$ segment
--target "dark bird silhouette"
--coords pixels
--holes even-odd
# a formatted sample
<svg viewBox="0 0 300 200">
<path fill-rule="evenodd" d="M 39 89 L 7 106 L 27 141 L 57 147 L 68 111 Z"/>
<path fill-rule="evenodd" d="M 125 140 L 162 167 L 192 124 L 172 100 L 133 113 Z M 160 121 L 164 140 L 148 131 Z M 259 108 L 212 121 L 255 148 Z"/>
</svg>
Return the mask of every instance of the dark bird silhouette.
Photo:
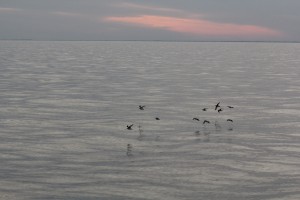
<svg viewBox="0 0 300 200">
<path fill-rule="evenodd" d="M 199 118 L 193 118 L 193 120 L 199 121 Z"/>
<path fill-rule="evenodd" d="M 127 130 L 132 130 L 132 126 L 135 124 L 130 124 L 132 125 L 127 125 Z"/>
<path fill-rule="evenodd" d="M 227 121 L 232 122 L 234 121 L 231 119 L 227 119 Z"/>
<path fill-rule="evenodd" d="M 226 106 L 231 109 L 235 107 L 232 106 Z"/>
<path fill-rule="evenodd" d="M 215 110 L 216 110 L 220 107 L 219 103 L 220 105 L 220 102 L 215 105 Z"/>
<path fill-rule="evenodd" d="M 218 113 L 219 113 L 224 110 L 220 109 L 222 108 L 218 109 Z"/>
<path fill-rule="evenodd" d="M 139 109 L 142 110 L 144 110 L 145 106 L 146 105 L 141 106 L 143 105 L 139 105 Z"/>
<path fill-rule="evenodd" d="M 203 123 L 204 124 L 208 123 L 209 125 L 210 121 L 206 120 L 204 120 Z"/>
<path fill-rule="evenodd" d="M 202 111 L 207 111 L 207 108 L 203 108 Z"/>
<path fill-rule="evenodd" d="M 154 119 L 159 120 L 161 119 L 157 117 Z"/>
</svg>

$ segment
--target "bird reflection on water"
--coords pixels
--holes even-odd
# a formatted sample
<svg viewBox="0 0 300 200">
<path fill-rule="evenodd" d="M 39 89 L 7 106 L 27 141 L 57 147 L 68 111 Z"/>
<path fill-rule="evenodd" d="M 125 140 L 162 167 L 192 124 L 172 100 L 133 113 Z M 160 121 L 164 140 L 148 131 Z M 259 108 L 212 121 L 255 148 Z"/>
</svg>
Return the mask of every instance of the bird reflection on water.
<svg viewBox="0 0 300 200">
<path fill-rule="evenodd" d="M 213 119 L 211 115 L 210 116 L 210 120 L 206 119 L 199 120 L 202 118 L 200 117 L 196 117 L 192 118 L 193 123 L 198 124 L 202 122 L 202 130 L 198 130 L 194 131 L 194 135 L 196 138 L 195 140 L 199 142 L 210 142 L 210 135 L 213 133 L 222 133 L 222 125 L 226 125 L 221 122 L 222 121 L 219 116 L 218 118 L 217 115 L 220 116 L 219 114 L 215 115 L 215 120 Z M 137 129 L 138 135 L 136 139 L 141 142 L 142 141 L 153 141 L 158 142 L 160 137 L 160 135 L 155 134 L 156 136 L 152 135 L 151 137 L 147 136 L 147 131 L 144 135 L 144 130 L 141 124 L 139 124 Z M 199 110 L 206 111 L 208 112 L 206 113 L 216 113 L 215 110 L 219 113 L 227 110 L 224 111 L 224 107 L 221 106 L 221 102 L 218 102 L 218 103 L 214 105 L 214 109 L 203 108 Z M 226 120 L 227 124 L 227 131 L 233 131 L 233 120 L 229 118 Z M 127 148 L 127 156 L 132 155 L 132 145 L 128 145 Z M 133 130 L 134 123 L 126 126 L 127 131 L 128 130 Z M 143 110 L 147 106 L 145 105 L 140 105 L 138 106 L 139 110 Z M 224 106 L 231 110 L 234 108 L 233 106 Z M 160 126 L 164 124 L 159 123 L 155 123 L 155 126 Z M 161 119 L 158 117 L 154 117 L 155 120 L 158 121 Z M 147 114 L 147 113 L 152 110 L 147 109 L 147 112 L 146 112 L 142 112 Z M 214 120 L 214 123 L 213 124 L 211 120 Z M 198 125 L 194 128 L 199 128 Z M 154 123 L 153 120 L 152 122 L 148 122 L 150 123 Z"/>
</svg>

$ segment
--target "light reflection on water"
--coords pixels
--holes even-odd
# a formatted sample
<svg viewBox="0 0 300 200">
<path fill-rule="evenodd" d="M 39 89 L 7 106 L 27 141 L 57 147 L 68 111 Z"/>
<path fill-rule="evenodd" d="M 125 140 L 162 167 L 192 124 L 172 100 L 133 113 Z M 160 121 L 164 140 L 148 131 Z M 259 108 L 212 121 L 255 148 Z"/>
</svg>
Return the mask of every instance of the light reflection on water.
<svg viewBox="0 0 300 200">
<path fill-rule="evenodd" d="M 0 58 L 0 164 L 0 199 L 176 199 L 299 199 L 300 170 L 299 101 L 300 82 L 298 76 L 300 72 L 298 56 L 300 52 L 300 44 L 244 43 L 197 43 L 123 42 L 41 42 L 1 41 Z M 214 106 L 220 100 L 224 111 L 220 113 L 214 112 Z M 134 123 L 133 130 L 126 130 L 126 125 Z M 139 110 L 137 105 L 147 105 L 144 111 Z M 210 124 L 202 125 L 203 120 L 210 120 Z M 128 143 L 132 147 L 128 157 Z M 199 122 L 191 119 L 195 117 L 199 118 Z M 225 121 L 233 118 L 233 123 Z M 201 111 L 206 106 L 208 111 Z M 157 116 L 162 120 L 154 120 Z M 234 109 L 226 108 L 233 105 Z"/>
</svg>

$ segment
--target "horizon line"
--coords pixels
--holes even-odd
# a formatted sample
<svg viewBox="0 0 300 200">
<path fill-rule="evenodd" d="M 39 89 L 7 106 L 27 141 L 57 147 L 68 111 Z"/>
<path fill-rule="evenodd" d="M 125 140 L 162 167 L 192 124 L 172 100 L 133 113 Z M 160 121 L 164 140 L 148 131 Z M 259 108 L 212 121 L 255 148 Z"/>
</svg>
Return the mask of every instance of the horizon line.
<svg viewBox="0 0 300 200">
<path fill-rule="evenodd" d="M 204 40 L 98 40 L 94 39 L 90 40 L 70 40 L 60 39 L 62 40 L 56 39 L 0 39 L 0 41 L 54 41 L 52 42 L 59 41 L 69 41 L 88 42 L 98 42 L 96 41 L 102 42 L 106 42 L 104 41 L 111 42 L 200 42 L 198 43 L 205 42 L 235 42 L 254 43 L 300 43 L 300 41 L 290 41 L 270 40 L 206 40 L 208 41 Z"/>
</svg>

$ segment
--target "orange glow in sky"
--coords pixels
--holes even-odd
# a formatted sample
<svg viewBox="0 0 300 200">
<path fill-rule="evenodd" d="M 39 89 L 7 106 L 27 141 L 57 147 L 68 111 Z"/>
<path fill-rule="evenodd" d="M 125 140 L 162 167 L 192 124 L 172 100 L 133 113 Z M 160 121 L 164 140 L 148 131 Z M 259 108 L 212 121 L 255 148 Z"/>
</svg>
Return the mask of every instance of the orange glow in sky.
<svg viewBox="0 0 300 200">
<path fill-rule="evenodd" d="M 105 21 L 124 23 L 128 24 L 137 25 L 145 27 L 152 28 L 163 29 L 171 31 L 203 36 L 257 36 L 264 36 L 277 37 L 282 35 L 281 32 L 264 27 L 252 25 L 243 25 L 228 23 L 221 23 L 213 22 L 206 20 L 185 18 L 181 18 L 161 16 L 147 15 L 141 15 L 143 16 L 129 17 L 109 17 L 105 18 Z"/>
</svg>

